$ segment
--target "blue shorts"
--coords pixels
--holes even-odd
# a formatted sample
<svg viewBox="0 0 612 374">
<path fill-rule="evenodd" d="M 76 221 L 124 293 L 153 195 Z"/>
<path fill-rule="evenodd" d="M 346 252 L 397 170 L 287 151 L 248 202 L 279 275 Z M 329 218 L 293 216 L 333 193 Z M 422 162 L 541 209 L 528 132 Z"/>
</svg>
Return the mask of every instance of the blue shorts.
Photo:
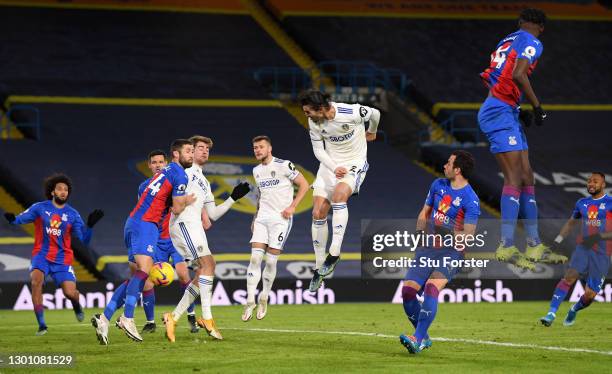
<svg viewBox="0 0 612 374">
<path fill-rule="evenodd" d="M 526 137 L 519 119 L 519 115 L 520 109 L 514 107 L 494 97 L 490 97 L 485 100 L 478 113 L 478 122 L 481 130 L 488 138 L 490 145 L 490 150 L 493 154 L 506 152 L 527 150 L 528 148 Z"/>
<path fill-rule="evenodd" d="M 180 255 L 173 245 L 173 244 L 170 238 L 165 239 L 159 239 L 156 250 L 155 262 L 169 262 L 170 258 L 173 265 L 176 265 L 177 263 L 184 262 L 184 258 Z"/>
<path fill-rule="evenodd" d="M 440 272 L 450 282 L 458 272 L 460 268 L 450 266 L 450 260 L 463 260 L 463 254 L 454 249 L 442 248 L 438 249 L 428 248 L 418 248 L 416 253 L 414 266 L 410 267 L 404 279 L 414 281 L 423 287 L 434 271 Z M 428 259 L 429 260 L 434 263 L 427 264 Z M 447 265 L 444 258 L 446 258 Z"/>
<path fill-rule="evenodd" d="M 45 278 L 49 275 L 51 276 L 55 284 L 59 286 L 64 282 L 69 281 L 76 282 L 76 279 L 72 265 L 67 265 L 54 263 L 46 259 L 44 255 L 38 255 L 33 257 L 31 262 L 30 271 L 37 269 L 43 272 Z"/>
<path fill-rule="evenodd" d="M 155 223 L 138 220 L 128 217 L 124 229 L 124 238 L 125 244 L 128 250 L 128 259 L 132 262 L 134 262 L 134 255 L 145 255 L 155 259 L 155 250 L 159 235 L 159 228 Z"/>
<path fill-rule="evenodd" d="M 588 287 L 598 294 L 601 289 L 604 281 L 608 273 L 610 266 L 610 257 L 606 255 L 581 246 L 577 246 L 570 260 L 569 268 L 574 269 L 586 280 Z"/>
</svg>

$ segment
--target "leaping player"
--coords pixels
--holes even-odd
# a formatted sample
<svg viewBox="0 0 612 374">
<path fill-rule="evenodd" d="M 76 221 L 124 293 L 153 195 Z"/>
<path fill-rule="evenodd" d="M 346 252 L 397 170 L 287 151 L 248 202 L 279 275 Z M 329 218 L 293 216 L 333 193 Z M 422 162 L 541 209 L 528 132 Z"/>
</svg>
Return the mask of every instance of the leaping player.
<svg viewBox="0 0 612 374">
<path fill-rule="evenodd" d="M 366 175 L 369 166 L 367 160 L 367 142 L 376 140 L 377 127 L 380 121 L 380 113 L 377 109 L 357 104 L 332 103 L 329 95 L 316 90 L 309 90 L 300 95 L 299 101 L 308 120 L 313 151 L 320 164 L 313 187 L 313 212 L 312 237 L 316 263 L 309 290 L 316 293 L 324 278 L 333 272 L 340 258 L 341 246 L 348 220 L 348 212 L 347 203 L 350 196 L 358 193 Z M 328 235 L 327 217 L 331 206 L 332 210 L 332 238 L 328 254 L 325 258 Z"/>
<path fill-rule="evenodd" d="M 510 261 L 519 267 L 531 270 L 535 269 L 534 262 L 565 263 L 568 257 L 554 253 L 540 241 L 538 230 L 538 213 L 534 185 L 534 175 L 529 161 L 527 139 L 518 117 L 528 126 L 532 123 L 541 126 L 547 116 L 530 83 L 529 76 L 534 70 L 543 50 L 543 46 L 538 37 L 544 30 L 546 15 L 539 9 L 525 9 L 519 14 L 519 30 L 510 34 L 500 41 L 491 56 L 490 66 L 480 74 L 485 84 L 489 89 L 489 95 L 479 110 L 478 119 L 480 129 L 486 134 L 490 144 L 490 150 L 495 156 L 504 176 L 504 185 L 500 202 L 502 219 L 501 232 L 501 242 L 496 252 L 496 258 L 500 261 Z M 523 218 L 527 236 L 527 247 L 523 255 L 514 244 L 514 232 L 519 215 Z M 519 106 L 523 94 L 533 107 L 533 112 L 522 111 Z"/>
<path fill-rule="evenodd" d="M 253 168 L 253 174 L 259 191 L 258 208 L 253 223 L 251 243 L 251 257 L 247 273 L 247 302 L 241 319 L 246 322 L 252 318 L 252 313 L 255 308 L 255 295 L 259 281 L 262 277 L 261 263 L 265 254 L 266 259 L 263 272 L 262 291 L 259 295 L 257 310 L 257 320 L 263 319 L 267 312 L 268 296 L 276 275 L 277 261 L 290 232 L 292 224 L 292 217 L 297 206 L 302 200 L 309 188 L 308 182 L 295 167 L 291 161 L 279 159 L 272 155 L 272 146 L 270 138 L 262 135 L 254 138 L 252 142 L 255 158 L 262 163 Z M 294 198 L 293 184 L 299 186 Z"/>
<path fill-rule="evenodd" d="M 186 289 L 182 298 L 172 313 L 163 313 L 163 319 L 166 329 L 166 338 L 171 342 L 176 342 L 175 327 L 177 322 L 199 295 L 201 300 L 202 318 L 197 319 L 198 325 L 206 330 L 209 335 L 216 339 L 224 339 L 215 323 L 212 313 L 212 291 L 215 267 L 215 262 L 208 245 L 202 222 L 204 209 L 211 220 L 216 221 L 228 211 L 235 202 L 246 195 L 250 190 L 248 183 L 240 183 L 233 190 L 230 196 L 221 204 L 217 206 L 209 183 L 203 173 L 202 168 L 207 161 L 213 143 L 210 138 L 195 135 L 191 137 L 188 142 L 194 146 L 194 165 L 186 170 L 189 182 L 187 186 L 187 193 L 195 195 L 195 202 L 182 211 L 173 210 L 170 222 L 170 234 L 175 247 L 187 262 L 195 271 L 195 277 L 190 285 Z M 179 157 L 179 153 L 175 151 L 172 155 L 174 161 Z"/>
</svg>

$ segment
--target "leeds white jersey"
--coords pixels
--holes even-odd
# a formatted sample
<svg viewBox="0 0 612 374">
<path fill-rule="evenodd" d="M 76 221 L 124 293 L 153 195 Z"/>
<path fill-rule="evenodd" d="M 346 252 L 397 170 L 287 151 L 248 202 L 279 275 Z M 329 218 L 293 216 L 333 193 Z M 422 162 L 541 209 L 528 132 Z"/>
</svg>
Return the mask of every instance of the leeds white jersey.
<svg viewBox="0 0 612 374">
<path fill-rule="evenodd" d="M 335 163 L 341 165 L 347 162 L 357 160 L 365 160 L 367 156 L 367 145 L 365 137 L 365 123 L 369 121 L 372 114 L 372 108 L 358 104 L 331 103 L 336 112 L 334 119 L 328 120 L 318 123 L 309 118 L 309 123 L 310 137 L 314 147 L 314 142 L 321 141 L 325 142 L 325 151 Z"/>
<path fill-rule="evenodd" d="M 253 175 L 256 181 L 259 192 L 259 206 L 257 218 L 271 217 L 275 218 L 280 217 L 283 210 L 292 204 L 294 192 L 293 185 L 293 181 L 300 173 L 290 161 L 279 159 L 274 157 L 272 161 L 266 165 L 260 164 L 253 168 Z"/>
<path fill-rule="evenodd" d="M 204 175 L 200 166 L 194 164 L 192 167 L 185 169 L 188 178 L 188 182 L 185 195 L 195 194 L 196 198 L 196 201 L 189 205 L 177 216 L 172 214 L 170 221 L 170 225 L 179 222 L 196 222 L 201 223 L 202 210 L 205 204 L 209 202 L 214 202 L 214 196 L 213 196 L 210 184 Z"/>
</svg>

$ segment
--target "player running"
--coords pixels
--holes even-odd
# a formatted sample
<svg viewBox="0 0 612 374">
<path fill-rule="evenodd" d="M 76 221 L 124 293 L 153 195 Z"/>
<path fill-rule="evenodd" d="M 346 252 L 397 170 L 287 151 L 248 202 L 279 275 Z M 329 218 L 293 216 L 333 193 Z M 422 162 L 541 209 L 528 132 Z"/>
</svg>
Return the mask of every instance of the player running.
<svg viewBox="0 0 612 374">
<path fill-rule="evenodd" d="M 35 238 L 30 269 L 32 296 L 32 301 L 39 328 L 36 335 L 45 335 L 49 331 L 44 318 L 42 290 L 47 275 L 51 276 L 55 284 L 61 287 L 65 297 L 71 301 L 78 322 L 83 322 L 84 316 L 79 300 L 79 292 L 76 287 L 76 279 L 72 265 L 74 256 L 72 245 L 72 236 L 76 237 L 87 246 L 90 242 L 94 225 L 104 216 L 103 211 L 97 209 L 89 214 L 86 226 L 77 211 L 67 203 L 72 191 L 72 182 L 65 174 L 54 174 L 44 180 L 44 192 L 47 200 L 35 203 L 22 213 L 17 216 L 12 213 L 4 213 L 5 217 L 10 224 L 15 225 L 34 223 L 35 231 Z"/>
<path fill-rule="evenodd" d="M 212 302 L 212 290 L 215 266 L 215 262 L 209 248 L 203 226 L 202 216 L 204 208 L 211 220 L 216 221 L 228 211 L 235 202 L 246 195 L 250 190 L 248 183 L 240 183 L 233 190 L 230 197 L 217 207 L 210 184 L 203 174 L 202 168 L 207 161 L 213 144 L 212 139 L 201 136 L 192 136 L 189 141 L 194 145 L 194 165 L 186 170 L 189 182 L 187 186 L 187 191 L 195 196 L 195 202 L 183 211 L 173 211 L 170 221 L 170 233 L 173 244 L 189 265 L 195 269 L 196 277 L 186 290 L 182 298 L 172 313 L 164 313 L 163 318 L 166 328 L 166 337 L 171 342 L 175 342 L 175 326 L 182 315 L 199 295 L 201 300 L 202 318 L 197 319 L 198 325 L 206 330 L 209 335 L 216 339 L 222 339 L 222 336 L 214 321 L 211 310 Z M 173 152 L 173 159 L 179 157 L 178 152 Z"/>
<path fill-rule="evenodd" d="M 585 292 L 577 303 L 572 306 L 568 312 L 563 324 L 568 327 L 575 323 L 577 312 L 589 306 L 601 289 L 610 267 L 610 255 L 612 255 L 612 207 L 612 196 L 605 194 L 605 175 L 600 172 L 593 172 L 587 182 L 587 191 L 592 196 L 578 199 L 571 217 L 564 225 L 554 242 L 558 245 L 568 236 L 575 227 L 581 224 L 581 228 L 577 240 L 577 244 L 564 277 L 559 282 L 555 288 L 548 313 L 539 320 L 545 326 L 551 326 L 556 317 L 556 312 L 568 293 L 570 288 L 580 276 L 586 276 L 586 285 Z"/>
<path fill-rule="evenodd" d="M 310 90 L 301 94 L 299 100 L 303 110 L 308 119 L 313 152 L 320 164 L 313 187 L 313 212 L 312 237 L 316 263 L 309 290 L 316 293 L 324 278 L 333 272 L 340 258 L 341 246 L 348 220 L 347 201 L 351 195 L 358 194 L 368 169 L 366 141 L 375 141 L 381 113 L 376 109 L 356 104 L 335 103 L 330 101 L 330 96 L 319 91 Z M 327 217 L 331 206 L 333 210 L 332 219 L 332 239 L 329 249 L 329 254 L 325 258 L 328 235 Z M 367 132 L 364 125 L 368 126 Z"/>
<path fill-rule="evenodd" d="M 402 290 L 404 311 L 416 330 L 413 336 L 400 335 L 400 342 L 410 353 L 415 354 L 433 345 L 427 331 L 436 317 L 439 293 L 452 279 L 460 269 L 449 264 L 451 260 L 460 260 L 464 258 L 464 251 L 451 246 L 445 248 L 440 241 L 450 235 L 459 242 L 458 236 L 475 235 L 478 218 L 480 214 L 479 198 L 469 184 L 468 180 L 474 168 L 474 157 L 466 151 L 459 150 L 452 153 L 444 167 L 445 178 L 436 179 L 431 185 L 423 208 L 418 216 L 415 235 L 436 234 L 436 240 L 427 240 L 424 247 L 417 249 L 415 255 L 416 265 L 408 269 Z M 422 305 L 417 298 L 417 294 L 424 286 L 424 300 Z M 438 266 L 426 266 L 430 261 Z"/>
<path fill-rule="evenodd" d="M 259 191 L 258 208 L 253 221 L 251 244 L 251 257 L 247 272 L 247 302 L 241 319 L 246 322 L 252 318 L 252 313 L 255 308 L 255 296 L 258 284 L 262 276 L 261 263 L 265 254 L 266 259 L 263 272 L 262 291 L 259 296 L 257 308 L 257 320 L 263 319 L 267 313 L 268 297 L 276 275 L 277 262 L 291 229 L 293 215 L 297 206 L 302 200 L 309 188 L 309 184 L 296 168 L 291 161 L 279 159 L 272 155 L 272 147 L 270 137 L 262 135 L 252 139 L 254 155 L 260 164 L 253 168 L 253 175 Z M 294 196 L 293 184 L 298 185 L 298 191 Z"/>
<path fill-rule="evenodd" d="M 480 75 L 489 90 L 488 96 L 479 110 L 478 119 L 480 129 L 486 134 L 490 144 L 490 150 L 494 155 L 502 171 L 504 178 L 504 185 L 500 202 L 502 219 L 501 230 L 501 242 L 496 252 L 496 258 L 501 261 L 511 261 L 520 268 L 535 270 L 535 262 L 563 263 L 567 261 L 567 257 L 553 253 L 539 238 L 537 218 L 538 214 L 534 185 L 534 175 L 529 161 L 527 140 L 523 129 L 519 121 L 519 116 L 526 126 L 530 126 L 532 122 L 539 126 L 543 125 L 546 115 L 530 83 L 529 76 L 535 68 L 543 50 L 543 46 L 538 37 L 544 30 L 546 15 L 539 9 L 525 9 L 519 15 L 519 30 L 510 34 L 498 43 L 496 50 L 492 53 L 490 66 Z M 514 232 L 519 215 L 523 218 L 527 236 L 527 247 L 523 255 L 514 244 Z M 521 111 L 519 105 L 523 94 L 533 107 L 533 112 Z"/>
</svg>

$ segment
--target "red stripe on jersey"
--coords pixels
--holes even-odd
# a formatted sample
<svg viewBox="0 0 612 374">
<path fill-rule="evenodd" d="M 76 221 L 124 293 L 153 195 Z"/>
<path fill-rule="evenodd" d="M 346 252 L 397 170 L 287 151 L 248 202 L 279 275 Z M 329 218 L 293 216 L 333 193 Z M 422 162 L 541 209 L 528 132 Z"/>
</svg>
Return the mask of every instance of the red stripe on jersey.
<svg viewBox="0 0 612 374">
<path fill-rule="evenodd" d="M 454 230 L 457 231 L 463 231 L 464 225 L 464 220 L 465 212 L 462 206 L 458 212 L 456 216 L 455 221 Z"/>
<path fill-rule="evenodd" d="M 34 225 L 35 230 L 34 235 L 34 240 L 35 238 L 34 246 L 32 252 L 32 257 L 39 253 L 42 247 L 43 239 L 43 221 L 42 217 L 35 218 Z"/>
<path fill-rule="evenodd" d="M 517 105 L 521 94 L 519 89 L 513 79 L 512 76 L 516 60 L 517 54 L 516 50 L 512 50 L 507 56 L 503 70 L 498 78 L 497 83 L 492 87 L 491 92 L 494 97 L 510 105 L 515 106 Z"/>
<path fill-rule="evenodd" d="M 129 216 L 131 217 L 135 216 L 134 215 L 139 209 L 147 197 L 149 193 L 149 188 L 147 187 L 142 193 L 138 202 L 134 209 L 131 212 Z"/>
<path fill-rule="evenodd" d="M 607 210 L 606 214 L 606 218 L 605 231 L 603 232 L 612 232 L 612 211 Z M 612 254 L 612 240 L 606 240 L 605 243 L 606 252 L 607 256 L 611 256 Z"/>
<path fill-rule="evenodd" d="M 162 230 L 160 235 L 160 239 L 166 239 L 170 238 L 169 230 L 169 226 L 170 216 L 171 214 L 169 210 L 166 214 L 162 223 Z"/>
<path fill-rule="evenodd" d="M 147 210 L 142 216 L 142 221 L 152 222 L 160 225 L 162 218 L 163 213 L 167 206 L 167 200 L 171 195 L 173 186 L 169 180 L 165 179 L 162 185 L 154 198 L 151 202 L 150 206 Z"/>
<path fill-rule="evenodd" d="M 72 265 L 73 260 L 74 256 L 73 251 L 71 245 L 71 237 L 72 225 L 68 224 L 63 234 L 63 243 L 64 259 L 63 264 L 66 265 Z"/>
<path fill-rule="evenodd" d="M 57 236 L 53 235 L 48 235 L 49 246 L 46 258 L 51 262 L 55 262 L 57 255 L 59 251 L 59 247 L 58 243 Z"/>
</svg>

